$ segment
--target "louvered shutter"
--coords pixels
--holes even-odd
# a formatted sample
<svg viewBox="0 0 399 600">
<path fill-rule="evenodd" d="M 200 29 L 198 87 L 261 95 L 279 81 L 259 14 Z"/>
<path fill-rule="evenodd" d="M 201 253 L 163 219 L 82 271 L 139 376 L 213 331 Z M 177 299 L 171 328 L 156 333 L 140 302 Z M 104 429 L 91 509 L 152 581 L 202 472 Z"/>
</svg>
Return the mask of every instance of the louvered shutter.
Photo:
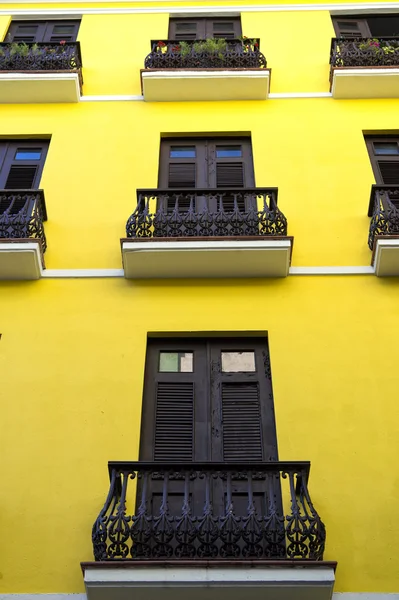
<svg viewBox="0 0 399 600">
<path fill-rule="evenodd" d="M 211 18 L 206 19 L 206 38 L 212 38 L 237 39 L 242 36 L 241 21 L 240 17 L 224 19 L 226 18 L 209 19 Z"/>
<path fill-rule="evenodd" d="M 47 42 L 58 43 L 63 40 L 70 42 L 76 41 L 80 24 L 80 20 L 74 20 L 68 21 L 60 20 L 38 21 L 33 20 L 31 21 L 14 21 L 11 23 L 5 39 L 6 42 L 19 42 L 32 43 Z"/>
<path fill-rule="evenodd" d="M 3 149 L 3 154 L 0 152 L 0 189 L 28 189 L 37 188 L 39 184 L 48 148 L 48 142 L 42 140 L 34 142 L 30 141 L 26 142 L 22 140 L 17 141 L 3 142 L 1 145 Z"/>
<path fill-rule="evenodd" d="M 23 42 L 28 43 L 40 42 L 43 41 L 43 37 L 46 26 L 46 21 L 13 21 L 10 25 L 9 29 L 5 38 L 5 42 L 15 42 L 19 43 Z"/>
<path fill-rule="evenodd" d="M 349 38 L 353 38 L 370 37 L 371 33 L 366 19 L 353 19 L 349 18 L 333 17 L 333 23 L 334 27 L 337 37 Z"/>
<path fill-rule="evenodd" d="M 260 401 L 259 394 L 259 388 L 257 383 L 223 383 L 221 392 L 222 400 L 223 444 L 223 461 L 261 461 L 263 457 L 262 446 Z"/>
<path fill-rule="evenodd" d="M 187 41 L 205 38 L 205 19 L 169 19 L 169 29 L 168 38 L 172 40 L 187 40 Z"/>
<path fill-rule="evenodd" d="M 159 382 L 157 386 L 156 397 L 155 427 L 154 456 L 154 461 L 168 461 L 172 460 L 193 461 L 194 415 L 194 383 L 182 383 L 177 382 Z"/>
<path fill-rule="evenodd" d="M 73 21 L 51 21 L 47 22 L 46 28 L 43 40 L 45 42 L 54 43 L 58 43 L 62 41 L 71 42 L 76 41 L 79 28 L 80 25 L 80 21 L 77 20 Z"/>
</svg>

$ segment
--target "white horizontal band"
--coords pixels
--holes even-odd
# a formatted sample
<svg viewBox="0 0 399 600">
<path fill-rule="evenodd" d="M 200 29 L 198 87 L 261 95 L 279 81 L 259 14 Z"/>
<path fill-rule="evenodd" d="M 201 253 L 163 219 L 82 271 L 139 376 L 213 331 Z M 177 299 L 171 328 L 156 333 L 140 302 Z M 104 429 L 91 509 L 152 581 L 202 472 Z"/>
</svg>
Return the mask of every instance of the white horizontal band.
<svg viewBox="0 0 399 600">
<path fill-rule="evenodd" d="M 91 96 L 81 96 L 80 101 L 83 102 L 114 102 L 137 101 L 143 101 L 144 97 L 141 95 L 93 95 Z M 296 99 L 301 98 L 305 99 L 310 98 L 331 98 L 332 94 L 329 92 L 288 92 L 286 93 L 271 93 L 268 95 L 268 99 Z"/>
<path fill-rule="evenodd" d="M 309 267 L 290 267 L 289 271 L 289 275 L 374 275 L 374 268 L 371 266 L 311 266 Z M 124 276 L 124 269 L 44 269 L 42 277 L 47 279 L 60 278 L 119 278 Z"/>
<path fill-rule="evenodd" d="M 33 9 L 27 10 L 19 9 L 1 10 L 0 15 L 18 17 L 35 16 L 72 15 L 76 16 L 86 14 L 123 14 L 146 13 L 162 13 L 177 14 L 182 13 L 189 14 L 215 14 L 216 12 L 224 14 L 232 14 L 232 7 L 227 5 L 217 6 L 194 7 L 185 5 L 180 7 L 172 6 L 161 7 L 115 8 L 87 8 L 83 7 L 78 9 Z M 286 12 L 309 11 L 329 11 L 336 14 L 384 13 L 399 12 L 399 2 L 390 3 L 386 2 L 376 3 L 370 3 L 314 4 L 302 4 L 250 5 L 234 6 L 234 13 L 255 12 Z M 109 4 L 131 2 L 131 0 L 84 0 L 84 4 L 91 3 L 104 3 Z M 59 4 L 78 3 L 74 0 L 42 0 L 40 4 Z M 19 0 L 18 4 L 37 4 L 39 0 Z M 146 3 L 159 3 L 167 2 L 171 0 L 140 0 Z M 3 0 L 1 5 L 16 4 L 15 0 Z M 180 3 L 188 0 L 175 0 Z"/>
<path fill-rule="evenodd" d="M 82 593 L 69 594 L 65 593 L 51 593 L 46 594 L 0 594 L 0 600 L 87 600 L 86 594 Z M 332 600 L 399 600 L 399 593 L 333 593 Z"/>
</svg>

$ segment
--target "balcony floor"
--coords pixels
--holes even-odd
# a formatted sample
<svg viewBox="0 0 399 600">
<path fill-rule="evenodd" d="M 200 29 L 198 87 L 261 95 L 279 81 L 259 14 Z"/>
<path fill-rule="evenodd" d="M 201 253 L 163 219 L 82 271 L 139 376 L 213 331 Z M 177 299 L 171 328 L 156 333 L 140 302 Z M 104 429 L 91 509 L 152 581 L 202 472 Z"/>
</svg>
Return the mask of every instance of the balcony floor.
<svg viewBox="0 0 399 600">
<path fill-rule="evenodd" d="M 54 71 L 50 72 L 0 72 L 0 103 L 63 103 L 78 102 L 80 98 L 80 91 L 79 76 L 78 72 L 61 72 Z"/>
<path fill-rule="evenodd" d="M 123 265 L 126 278 L 144 279 L 157 278 L 186 278 L 287 277 L 291 258 L 293 237 L 272 237 L 266 238 L 215 238 L 196 240 L 185 238 L 121 239 Z"/>
<path fill-rule="evenodd" d="M 336 563 L 294 560 L 270 561 L 217 561 L 213 563 L 204 561 L 150 561 L 136 563 L 132 561 L 112 562 L 82 563 L 88 600 L 129 600 L 133 597 L 137 600 L 175 600 L 177 594 L 182 597 L 188 597 L 192 600 L 331 600 L 335 578 Z"/>
<path fill-rule="evenodd" d="M 399 68 L 395 67 L 340 67 L 333 69 L 332 84 L 331 89 L 333 98 L 340 99 L 393 98 L 399 98 Z"/>
</svg>

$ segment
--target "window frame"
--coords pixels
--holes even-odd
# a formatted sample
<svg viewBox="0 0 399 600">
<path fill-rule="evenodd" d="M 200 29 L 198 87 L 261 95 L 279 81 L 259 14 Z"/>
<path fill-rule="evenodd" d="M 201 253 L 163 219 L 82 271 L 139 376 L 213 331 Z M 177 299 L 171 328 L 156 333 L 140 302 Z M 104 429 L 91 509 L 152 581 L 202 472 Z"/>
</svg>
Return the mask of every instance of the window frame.
<svg viewBox="0 0 399 600">
<path fill-rule="evenodd" d="M 186 19 L 184 18 L 169 18 L 168 39 L 173 40 L 191 41 L 197 39 L 204 39 L 216 37 L 220 38 L 225 37 L 225 39 L 239 39 L 242 35 L 242 31 L 241 16 L 227 17 L 191 17 Z M 191 34 L 178 34 L 176 30 L 176 26 L 178 22 L 183 23 L 196 23 L 197 27 L 195 37 Z M 233 23 L 232 34 L 228 34 L 224 36 L 222 32 L 216 33 L 213 31 L 215 24 L 230 21 Z"/>
<path fill-rule="evenodd" d="M 376 183 L 381 185 L 385 185 L 381 171 L 379 166 L 379 162 L 398 162 L 398 168 L 399 166 L 399 155 L 392 155 L 375 154 L 374 147 L 374 143 L 389 143 L 396 142 L 399 149 L 399 135 L 387 135 L 383 136 L 373 135 L 365 136 L 365 141 Z M 397 185 L 399 186 L 399 173 L 398 176 L 398 181 Z M 396 185 L 395 183 L 390 185 Z"/>
<path fill-rule="evenodd" d="M 61 19 L 37 20 L 32 19 L 32 20 L 12 20 L 6 34 L 4 41 L 9 42 L 13 42 L 16 36 L 20 37 L 17 32 L 20 25 L 25 25 L 38 26 L 38 31 L 33 35 L 34 39 L 26 43 L 58 43 L 64 39 L 68 42 L 76 42 L 81 22 L 81 19 L 69 19 L 71 20 Z M 74 26 L 76 30 L 71 34 L 65 34 L 65 36 L 57 35 L 62 40 L 52 40 L 54 27 L 59 25 Z M 23 42 L 23 39 L 18 39 L 17 42 Z"/>
<path fill-rule="evenodd" d="M 9 175 L 13 166 L 36 166 L 37 168 L 31 188 L 28 189 L 38 189 L 48 151 L 50 140 L 38 139 L 16 139 L 14 140 L 0 140 L 0 189 L 25 189 L 27 188 L 7 188 L 6 186 Z M 19 148 L 28 149 L 37 148 L 40 147 L 42 151 L 41 157 L 37 160 L 30 159 L 22 160 L 15 160 L 15 153 Z"/>
</svg>

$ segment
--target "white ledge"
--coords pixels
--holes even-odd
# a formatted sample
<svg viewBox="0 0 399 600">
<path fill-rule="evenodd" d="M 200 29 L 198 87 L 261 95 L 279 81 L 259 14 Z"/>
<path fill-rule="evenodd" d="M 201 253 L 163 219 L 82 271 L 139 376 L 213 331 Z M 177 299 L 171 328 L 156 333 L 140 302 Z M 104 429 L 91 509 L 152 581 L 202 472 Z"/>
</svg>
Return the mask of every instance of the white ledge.
<svg viewBox="0 0 399 600">
<path fill-rule="evenodd" d="M 399 236 L 391 236 L 387 237 L 381 236 L 377 236 L 375 242 L 373 261 L 373 265 L 375 270 L 375 274 L 379 277 L 399 277 Z"/>
<path fill-rule="evenodd" d="M 334 68 L 333 73 L 332 87 L 331 89 L 333 98 L 338 99 L 392 98 L 399 98 L 399 68 L 393 68 L 375 67 L 373 68 Z"/>
<path fill-rule="evenodd" d="M 136 241 L 122 240 L 122 259 L 126 278 L 142 279 L 161 278 L 225 278 L 284 277 L 288 275 L 292 249 L 293 239 L 288 237 L 284 238 L 274 238 L 268 239 L 250 240 L 196 241 Z"/>
<path fill-rule="evenodd" d="M 43 271 L 41 242 L 38 240 L 31 240 L 24 242 L 20 242 L 4 241 L 0 242 L 0 280 L 38 280 L 42 275 Z"/>
<path fill-rule="evenodd" d="M 184 568 L 177 566 L 142 567 L 132 564 L 130 568 L 92 568 L 86 564 L 84 578 L 88 600 L 103 600 L 106 596 L 115 600 L 127 600 L 134 597 L 143 600 L 173 600 L 179 593 L 182 597 L 188 596 L 193 600 L 240 600 L 244 599 L 249 600 L 331 600 L 335 577 L 333 567 L 315 568 L 310 566 L 306 568 L 261 566 L 251 567 L 240 566 L 232 567 L 190 567 Z"/>
<path fill-rule="evenodd" d="M 79 74 L 74 72 L 67 72 L 63 73 L 57 72 L 36 73 L 26 72 L 0 72 L 0 103 L 61 103 L 78 102 L 80 97 Z"/>
<path fill-rule="evenodd" d="M 178 69 L 174 70 L 141 70 L 143 94 L 145 101 L 209 101 L 232 100 L 264 100 L 268 97 L 270 81 L 270 69 L 223 70 Z"/>
</svg>

